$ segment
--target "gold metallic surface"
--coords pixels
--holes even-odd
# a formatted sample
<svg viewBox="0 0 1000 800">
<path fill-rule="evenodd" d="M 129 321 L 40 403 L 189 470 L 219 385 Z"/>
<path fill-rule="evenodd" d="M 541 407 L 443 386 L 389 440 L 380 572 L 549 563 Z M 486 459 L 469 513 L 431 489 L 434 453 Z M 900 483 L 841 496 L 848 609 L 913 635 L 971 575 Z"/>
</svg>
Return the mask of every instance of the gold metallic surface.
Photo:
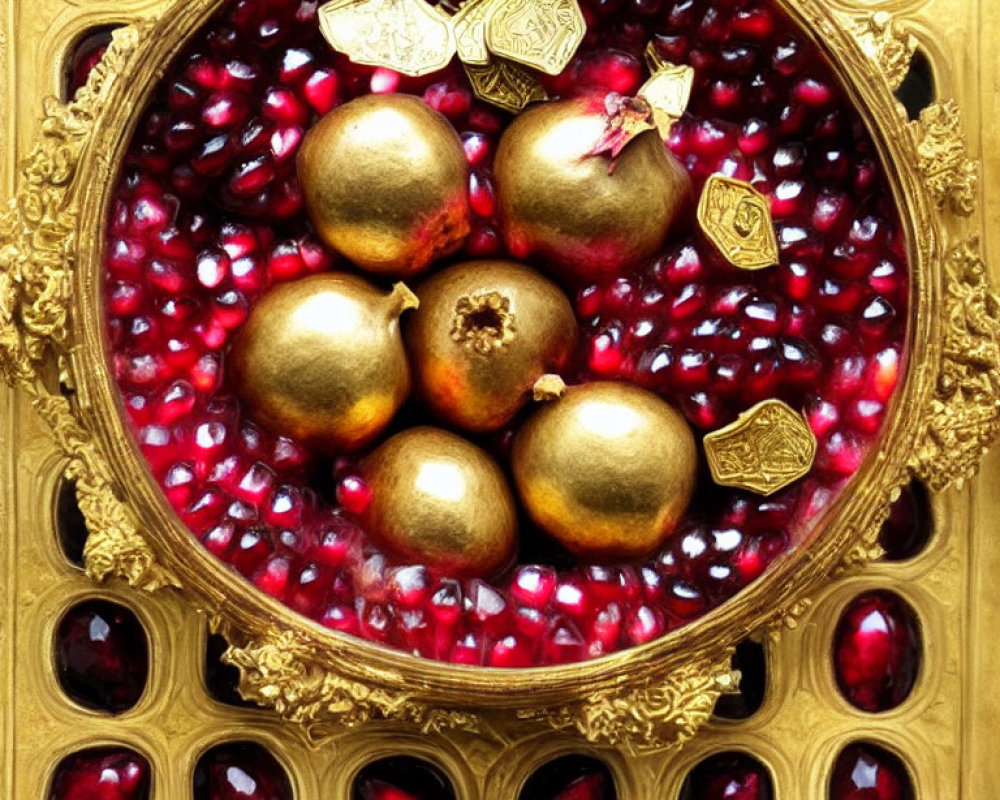
<svg viewBox="0 0 1000 800">
<path fill-rule="evenodd" d="M 425 269 L 431 262 L 458 250 L 469 230 L 468 166 L 459 136 L 444 117 L 413 95 L 363 95 L 327 114 L 307 132 L 298 155 L 298 174 L 309 215 L 322 239 L 365 271 L 401 277 L 413 275 Z"/>
<path fill-rule="evenodd" d="M 440 70 L 448 65 L 455 53 L 455 44 L 452 36 L 450 19 L 442 9 L 420 0 L 332 0 L 321 7 L 318 12 L 321 31 L 331 47 L 346 54 L 356 63 L 388 68 L 406 75 L 419 76 Z"/>
<path fill-rule="evenodd" d="M 502 0 L 465 0 L 451 19 L 459 59 L 466 65 L 485 66 L 490 62 L 490 54 L 486 40 L 486 28 L 489 17 L 499 5 Z"/>
<path fill-rule="evenodd" d="M 511 113 L 519 113 L 530 104 L 548 99 L 546 91 L 536 77 L 525 69 L 510 61 L 493 57 L 484 67 L 465 63 L 464 68 L 476 97 Z"/>
<path fill-rule="evenodd" d="M 702 191 L 697 210 L 698 225 L 707 238 L 733 266 L 748 270 L 757 270 L 777 265 L 779 255 L 776 235 L 767 199 L 749 183 L 717 174 L 709 178 Z"/>
<path fill-rule="evenodd" d="M 682 117 L 688 107 L 695 76 L 695 70 L 687 65 L 674 65 L 658 59 L 651 44 L 646 52 L 652 74 L 639 91 L 638 95 L 646 100 L 653 109 L 653 117 L 662 139 L 666 140 L 674 123 Z"/>
<path fill-rule="evenodd" d="M 825 800 L 831 766 L 841 748 L 860 740 L 880 743 L 902 757 L 920 800 L 984 800 L 1000 785 L 1000 764 L 994 755 L 1000 699 L 996 692 L 999 550 L 992 545 L 1000 507 L 1000 461 L 994 452 L 974 484 L 933 495 L 934 533 L 926 550 L 904 562 L 878 562 L 876 532 L 885 503 L 913 467 L 937 488 L 968 480 L 991 437 L 996 303 L 990 287 L 1000 255 L 1000 184 L 970 182 L 967 167 L 982 157 L 987 175 L 1000 173 L 1000 64 L 994 56 L 999 23 L 988 0 L 887 0 L 878 7 L 892 18 L 877 24 L 870 0 L 779 0 L 811 41 L 820 43 L 875 136 L 910 239 L 912 338 L 905 383 L 880 445 L 807 551 L 796 552 L 727 607 L 663 641 L 598 663 L 511 673 L 416 664 L 414 660 L 316 630 L 201 556 L 152 490 L 144 467 L 128 441 L 105 381 L 98 293 L 105 211 L 115 165 L 156 73 L 188 33 L 219 5 L 213 0 L 39 0 L 0 6 L 0 177 L 3 195 L 22 210 L 4 212 L 0 248 L 0 373 L 19 387 L 0 386 L 0 571 L 0 742 L 0 796 L 14 800 L 41 799 L 60 758 L 83 747 L 126 743 L 150 759 L 154 800 L 190 797 L 194 765 L 205 750 L 223 741 L 251 740 L 269 749 L 288 770 L 296 797 L 350 797 L 352 779 L 363 765 L 391 753 L 427 759 L 449 776 L 459 800 L 515 800 L 532 771 L 565 753 L 585 753 L 609 764 L 619 800 L 678 797 L 687 773 L 704 758 L 725 751 L 747 752 L 766 765 L 779 798 Z M 132 606 L 150 635 L 153 666 L 146 694 L 135 710 L 113 717 L 82 709 L 62 695 L 54 675 L 50 646 L 55 622 L 73 602 L 97 596 Z M 897 591 L 917 612 L 926 644 L 920 676 L 911 697 L 895 711 L 874 715 L 851 708 L 837 691 L 828 657 L 840 610 L 858 593 L 874 589 Z M 766 646 L 768 685 L 764 706 L 748 721 L 710 719 L 714 697 L 725 686 L 723 647 L 750 632 Z M 54 492 L 65 472 L 76 478 L 107 581 L 97 586 L 64 559 L 55 535 Z M 111 77 L 103 87 L 83 90 L 80 105 L 47 101 L 61 84 L 67 54 L 86 31 L 102 23 L 128 23 L 102 67 Z M 226 706 L 211 698 L 204 681 L 206 614 L 231 637 L 248 693 L 282 712 Z M 938 99 L 926 126 L 907 123 L 887 91 L 905 76 L 915 38 L 932 65 Z M 941 212 L 916 166 L 916 141 L 923 142 L 928 174 L 948 160 Z M 55 392 L 58 354 L 79 391 L 70 401 Z M 111 575 L 152 589 L 167 575 L 184 578 L 181 591 L 136 592 Z M 955 214 L 971 199 L 980 201 L 969 218 Z M 676 737 L 688 741 L 681 750 L 665 751 Z M 829 576 L 848 551 L 851 565 Z M 26 159 L 32 178 L 15 175 Z"/>
<path fill-rule="evenodd" d="M 566 365 L 576 343 L 578 331 L 574 312 L 565 294 L 556 285 L 528 267 L 515 262 L 486 260 L 461 263 L 436 274 L 416 289 L 421 307 L 406 320 L 404 337 L 411 360 L 416 392 L 438 417 L 461 428 L 474 431 L 496 430 L 506 423 L 529 399 L 533 383 L 546 372 L 557 372 Z"/>
<path fill-rule="evenodd" d="M 515 435 L 512 454 L 512 470 L 521 502 L 535 523 L 570 550 L 586 560 L 636 558 L 652 553 L 676 527 L 688 504 L 695 486 L 698 458 L 694 438 L 683 416 L 655 394 L 626 383 L 595 382 L 566 389 L 564 393 L 538 408 Z"/>
<path fill-rule="evenodd" d="M 512 563 L 517 547 L 517 515 L 513 496 L 501 469 L 485 452 L 459 436 L 432 427 L 415 427 L 393 436 L 364 459 L 358 470 L 372 492 L 371 503 L 360 518 L 365 530 L 392 553 L 410 562 L 448 570 L 449 574 L 468 576 L 487 577 L 501 571 Z"/>
<path fill-rule="evenodd" d="M 411 376 L 399 329 L 399 316 L 417 304 L 414 295 L 401 283 L 388 295 L 360 278 L 346 273 L 326 273 L 275 286 L 255 304 L 226 361 L 239 397 L 251 417 L 275 433 L 286 435 L 329 453 L 351 452 L 370 442 L 385 429 L 410 392 Z"/>
<path fill-rule="evenodd" d="M 656 252 L 691 195 L 687 173 L 651 131 L 634 139 L 613 162 L 605 155 L 592 155 L 610 125 L 602 103 L 591 98 L 543 103 L 524 111 L 505 131 L 498 147 L 494 166 L 498 189 L 498 207 L 503 235 L 509 249 L 517 258 L 534 258 L 577 281 L 602 273 L 625 271 L 629 266 Z"/>
<path fill-rule="evenodd" d="M 745 489 L 766 496 L 772 494 L 806 476 L 812 469 L 817 447 L 816 437 L 802 415 L 780 400 L 764 400 L 740 414 L 737 420 L 724 427 L 705 435 L 703 441 L 706 458 L 714 481 L 720 485 Z"/>
<path fill-rule="evenodd" d="M 586 24 L 577 0 L 505 0 L 496 4 L 486 22 L 486 37 L 490 50 L 496 55 L 553 75 L 561 73 L 569 63 L 586 34 Z"/>
</svg>

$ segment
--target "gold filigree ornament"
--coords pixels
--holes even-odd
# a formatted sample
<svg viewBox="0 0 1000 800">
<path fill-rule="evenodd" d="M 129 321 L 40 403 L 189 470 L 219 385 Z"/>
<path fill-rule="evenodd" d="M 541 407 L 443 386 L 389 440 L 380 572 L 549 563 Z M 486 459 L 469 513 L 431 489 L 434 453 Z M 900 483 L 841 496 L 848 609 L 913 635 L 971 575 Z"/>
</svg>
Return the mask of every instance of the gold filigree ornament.
<svg viewBox="0 0 1000 800">
<path fill-rule="evenodd" d="M 206 614 L 233 645 L 226 658 L 240 669 L 242 693 L 297 723 L 310 739 L 388 719 L 392 731 L 458 731 L 470 753 L 485 739 L 503 746 L 558 729 L 625 752 L 673 747 L 692 737 L 735 678 L 729 666 L 733 644 L 746 636 L 794 623 L 812 595 L 845 565 L 868 558 L 887 503 L 915 473 L 939 490 L 969 477 L 998 429 L 1000 309 L 973 239 L 954 234 L 976 195 L 954 104 L 933 106 L 912 129 L 891 93 L 889 78 L 872 80 L 872 61 L 847 20 L 819 0 L 777 1 L 827 53 L 873 135 L 898 204 L 908 243 L 911 268 L 909 349 L 890 416 L 876 446 L 844 490 L 817 516 L 809 537 L 774 563 L 759 580 L 708 616 L 647 644 L 578 664 L 528 669 L 473 669 L 420 659 L 322 628 L 260 592 L 199 546 L 171 509 L 126 427 L 106 348 L 103 313 L 107 221 L 118 169 L 141 113 L 169 60 L 221 4 L 221 0 L 192 0 L 171 4 L 147 22 L 119 29 L 102 61 L 72 103 L 46 102 L 38 140 L 19 177 L 15 198 L 0 219 L 0 375 L 21 388 L 50 427 L 75 481 L 91 534 L 86 549 L 87 571 L 96 580 L 119 578 L 148 590 L 168 586 Z"/>
</svg>

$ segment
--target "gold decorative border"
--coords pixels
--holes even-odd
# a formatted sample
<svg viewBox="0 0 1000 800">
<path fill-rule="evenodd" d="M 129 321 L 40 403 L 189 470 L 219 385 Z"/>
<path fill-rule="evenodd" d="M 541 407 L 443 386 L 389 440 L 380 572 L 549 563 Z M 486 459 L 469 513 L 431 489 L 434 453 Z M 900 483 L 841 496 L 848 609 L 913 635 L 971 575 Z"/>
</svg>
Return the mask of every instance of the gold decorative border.
<svg viewBox="0 0 1000 800">
<path fill-rule="evenodd" d="M 957 107 L 951 100 L 927 108 L 916 123 L 908 123 L 890 93 L 905 77 L 915 44 L 886 14 L 837 15 L 813 0 L 781 0 L 831 58 L 872 128 L 883 158 L 896 164 L 894 191 L 907 219 L 913 276 L 910 363 L 882 448 L 867 460 L 850 496 L 841 499 L 810 547 L 788 555 L 743 595 L 700 621 L 649 645 L 583 664 L 517 671 L 477 670 L 423 661 L 325 631 L 258 593 L 199 551 L 166 506 L 124 430 L 107 372 L 100 309 L 103 232 L 113 171 L 149 87 L 164 63 L 221 0 L 196 0 L 165 11 L 161 19 L 118 30 L 104 59 L 71 104 L 46 101 L 40 138 L 23 169 L 16 198 L 0 219 L 0 376 L 26 390 L 66 456 L 91 533 L 86 550 L 87 571 L 96 581 L 116 577 L 148 590 L 179 587 L 233 643 L 225 658 L 241 670 L 243 693 L 298 723 L 314 741 L 334 730 L 385 718 L 429 731 L 459 730 L 474 735 L 492 735 L 487 720 L 498 715 L 523 724 L 575 731 L 590 741 L 638 750 L 672 748 L 693 735 L 737 676 L 727 665 L 735 639 L 756 627 L 777 635 L 808 611 L 811 596 L 829 577 L 878 556 L 877 534 L 889 501 L 914 473 L 938 491 L 972 476 L 986 447 L 1000 429 L 999 300 L 989 289 L 974 238 L 945 246 L 957 217 L 972 213 L 977 191 L 978 166 L 969 159 Z"/>
</svg>

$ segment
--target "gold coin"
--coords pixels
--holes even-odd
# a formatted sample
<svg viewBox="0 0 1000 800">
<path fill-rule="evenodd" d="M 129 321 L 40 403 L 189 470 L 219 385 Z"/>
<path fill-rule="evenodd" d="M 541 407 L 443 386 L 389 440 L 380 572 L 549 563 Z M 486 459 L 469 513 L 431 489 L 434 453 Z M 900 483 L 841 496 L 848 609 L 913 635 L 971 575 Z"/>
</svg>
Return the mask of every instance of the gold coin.
<svg viewBox="0 0 1000 800">
<path fill-rule="evenodd" d="M 421 0 L 334 0 L 320 7 L 318 13 L 321 32 L 334 49 L 345 54 L 355 63 L 383 67 L 411 76 L 421 76 L 447 67 L 456 52 L 449 18 L 444 11 Z"/>
<path fill-rule="evenodd" d="M 487 44 L 492 52 L 496 55 L 553 75 L 561 73 L 575 54 L 586 33 L 586 24 L 577 0 L 504 0 L 489 18 L 486 27 Z"/>
<path fill-rule="evenodd" d="M 716 484 L 744 489 L 766 496 L 774 493 L 807 475 L 812 467 L 817 447 L 816 438 L 803 416 L 780 400 L 771 399 L 762 402 L 741 414 L 735 422 L 705 436 L 703 441 L 707 460 L 713 478 Z"/>
<path fill-rule="evenodd" d="M 484 101 L 515 114 L 519 113 L 531 103 L 546 100 L 547 96 L 545 89 L 535 77 L 517 65 L 503 59 L 491 58 L 485 67 L 465 63 L 464 68 L 476 97 Z"/>
<path fill-rule="evenodd" d="M 780 261 L 776 235 L 767 199 L 749 183 L 717 174 L 710 177 L 704 187 L 697 210 L 697 217 L 700 228 L 707 238 L 733 266 L 747 270 L 757 270 L 777 265 Z"/>
</svg>

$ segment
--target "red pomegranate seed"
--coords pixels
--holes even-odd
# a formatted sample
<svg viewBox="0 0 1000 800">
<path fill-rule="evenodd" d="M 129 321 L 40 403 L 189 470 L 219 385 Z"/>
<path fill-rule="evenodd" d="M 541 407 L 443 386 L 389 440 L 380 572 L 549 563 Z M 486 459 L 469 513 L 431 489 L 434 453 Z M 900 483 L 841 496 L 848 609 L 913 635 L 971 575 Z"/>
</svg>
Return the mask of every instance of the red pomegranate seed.
<svg viewBox="0 0 1000 800">
<path fill-rule="evenodd" d="M 77 752 L 65 757 L 56 767 L 48 796 L 49 800 L 148 800 L 150 788 L 150 769 L 146 759 L 125 748 L 96 748 Z"/>
<path fill-rule="evenodd" d="M 372 499 L 372 491 L 363 480 L 356 476 L 347 476 L 341 480 L 337 488 L 337 501 L 345 510 L 355 514 L 363 514 L 370 504 Z"/>
<path fill-rule="evenodd" d="M 867 743 L 850 746 L 839 755 L 833 769 L 829 789 L 829 800 L 912 800 L 915 796 L 912 783 L 900 758 L 877 746 Z"/>
</svg>

